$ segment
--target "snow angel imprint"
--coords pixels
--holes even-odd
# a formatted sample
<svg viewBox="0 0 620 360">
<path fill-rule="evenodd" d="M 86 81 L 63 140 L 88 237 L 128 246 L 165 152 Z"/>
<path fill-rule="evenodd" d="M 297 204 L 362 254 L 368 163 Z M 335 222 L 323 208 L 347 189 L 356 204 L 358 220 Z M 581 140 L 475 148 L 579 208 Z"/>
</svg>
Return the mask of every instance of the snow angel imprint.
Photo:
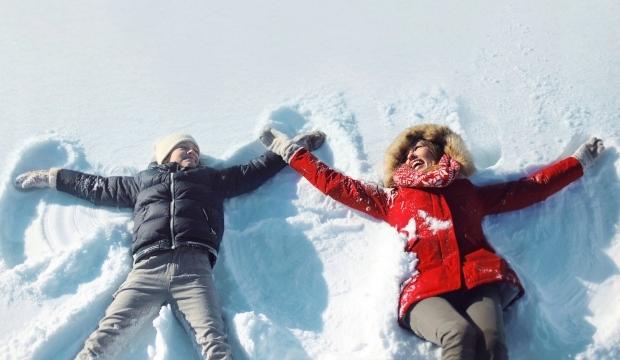
<svg viewBox="0 0 620 360">
<path fill-rule="evenodd" d="M 99 176 L 66 169 L 55 168 L 29 171 L 18 176 L 15 181 L 16 189 L 23 191 L 50 188 L 90 201 L 96 205 L 123 207 L 133 209 L 134 228 L 132 250 L 134 261 L 132 270 L 114 296 L 98 326 L 86 340 L 76 359 L 116 359 L 123 350 L 121 345 L 131 343 L 134 336 L 159 313 L 161 306 L 169 303 L 176 317 L 182 323 L 201 359 L 232 359 L 232 351 L 229 345 L 213 277 L 213 272 L 224 230 L 224 203 L 226 199 L 253 191 L 286 166 L 280 156 L 268 151 L 246 164 L 217 169 L 201 164 L 199 146 L 194 138 L 187 134 L 170 134 L 156 142 L 154 160 L 149 167 L 133 176 Z M 296 140 L 310 150 L 324 142 L 321 136 L 310 134 L 301 136 Z"/>
<path fill-rule="evenodd" d="M 524 294 L 524 289 L 516 273 L 504 259 L 497 254 L 485 238 L 481 224 L 484 216 L 521 209 L 545 199 L 582 176 L 584 169 L 592 164 L 604 148 L 601 139 L 592 138 L 578 149 L 573 155 L 519 180 L 479 187 L 466 178 L 475 172 L 472 158 L 460 136 L 445 126 L 423 124 L 406 129 L 391 144 L 386 153 L 384 187 L 358 181 L 330 168 L 305 149 L 293 143 L 283 134 L 273 129 L 266 129 L 261 137 L 262 142 L 271 150 L 283 156 L 290 166 L 326 195 L 350 207 L 387 222 L 407 237 L 405 251 L 416 253 L 418 260 L 417 269 L 402 286 L 398 307 L 398 321 L 401 326 L 411 330 L 417 335 L 442 347 L 443 358 L 475 359 L 488 358 L 503 359 L 507 358 L 502 311 Z"/>
</svg>

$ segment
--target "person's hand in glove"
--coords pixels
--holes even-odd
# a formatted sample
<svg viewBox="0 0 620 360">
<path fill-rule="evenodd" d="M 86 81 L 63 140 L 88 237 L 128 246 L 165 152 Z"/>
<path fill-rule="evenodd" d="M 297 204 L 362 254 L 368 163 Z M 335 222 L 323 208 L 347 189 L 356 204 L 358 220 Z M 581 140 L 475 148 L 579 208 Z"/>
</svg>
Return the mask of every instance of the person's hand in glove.
<svg viewBox="0 0 620 360">
<path fill-rule="evenodd" d="M 14 186 L 20 191 L 25 191 L 44 188 L 56 188 L 56 176 L 59 169 L 55 168 L 47 170 L 34 170 L 23 173 L 19 175 L 15 178 Z"/>
<path fill-rule="evenodd" d="M 288 163 L 295 152 L 303 147 L 310 151 L 318 149 L 324 142 L 326 135 L 320 131 L 314 131 L 307 133 L 300 134 L 291 139 L 285 134 L 273 128 L 265 128 L 260 136 L 261 141 L 267 149 L 279 155 Z"/>
<path fill-rule="evenodd" d="M 598 158 L 604 149 L 605 148 L 602 139 L 595 137 L 591 137 L 588 141 L 580 146 L 575 152 L 573 156 L 579 160 L 585 170 L 586 169 L 593 165 L 594 161 Z"/>
</svg>

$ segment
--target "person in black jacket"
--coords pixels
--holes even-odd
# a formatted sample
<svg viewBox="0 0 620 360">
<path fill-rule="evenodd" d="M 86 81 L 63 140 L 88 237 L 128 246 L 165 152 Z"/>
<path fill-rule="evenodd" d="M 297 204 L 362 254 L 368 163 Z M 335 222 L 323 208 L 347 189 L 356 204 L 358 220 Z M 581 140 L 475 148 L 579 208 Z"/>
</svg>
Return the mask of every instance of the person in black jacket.
<svg viewBox="0 0 620 360">
<path fill-rule="evenodd" d="M 216 260 L 224 229 L 224 200 L 254 190 L 287 165 L 280 156 L 269 151 L 245 164 L 218 170 L 200 164 L 200 150 L 194 138 L 185 134 L 171 134 L 155 144 L 155 161 L 147 169 L 132 176 L 98 176 L 65 169 L 33 170 L 16 177 L 15 186 L 20 190 L 50 187 L 87 200 L 97 205 L 102 205 L 133 208 L 133 267 L 127 278 L 115 294 L 96 330 L 89 336 L 77 358 L 114 358 L 137 331 L 157 315 L 162 305 L 169 303 L 177 317 L 194 340 L 200 355 L 206 359 L 231 359 L 231 354 L 213 282 L 212 269 Z M 325 135 L 320 132 L 299 135 L 295 140 L 312 150 L 323 144 Z"/>
</svg>

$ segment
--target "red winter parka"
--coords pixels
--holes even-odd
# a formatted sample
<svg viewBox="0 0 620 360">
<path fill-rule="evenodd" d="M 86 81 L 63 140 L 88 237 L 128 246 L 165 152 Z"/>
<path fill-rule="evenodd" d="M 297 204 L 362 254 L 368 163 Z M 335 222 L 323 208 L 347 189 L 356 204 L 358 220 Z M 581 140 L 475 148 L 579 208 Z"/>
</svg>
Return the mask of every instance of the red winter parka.
<svg viewBox="0 0 620 360">
<path fill-rule="evenodd" d="M 543 200 L 583 175 L 582 165 L 573 157 L 569 157 L 517 181 L 478 187 L 465 178 L 459 178 L 445 188 L 409 188 L 401 187 L 385 188 L 364 183 L 337 172 L 321 162 L 309 152 L 302 148 L 296 152 L 290 161 L 290 166 L 326 195 L 350 207 L 387 222 L 407 238 L 406 251 L 415 253 L 418 259 L 417 270 L 401 288 L 398 316 L 400 324 L 406 327 L 404 319 L 411 306 L 422 299 L 460 289 L 469 289 L 485 284 L 500 282 L 511 286 L 513 295 L 502 303 L 507 306 L 523 294 L 523 288 L 516 274 L 504 259 L 497 255 L 484 236 L 481 222 L 485 216 L 520 209 Z"/>
</svg>

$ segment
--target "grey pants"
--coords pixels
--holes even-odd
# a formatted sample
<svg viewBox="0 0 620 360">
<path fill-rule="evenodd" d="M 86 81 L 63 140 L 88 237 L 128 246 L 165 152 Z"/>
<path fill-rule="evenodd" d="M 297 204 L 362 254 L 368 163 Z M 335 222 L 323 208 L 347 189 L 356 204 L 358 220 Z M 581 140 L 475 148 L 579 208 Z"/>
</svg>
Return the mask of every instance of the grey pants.
<svg viewBox="0 0 620 360">
<path fill-rule="evenodd" d="M 468 290 L 463 290 L 425 299 L 414 305 L 409 313 L 409 322 L 414 333 L 420 337 L 440 346 L 442 350 L 442 359 L 508 359 L 500 299 L 499 286 L 495 285 L 487 285 Z"/>
<path fill-rule="evenodd" d="M 84 347 L 77 357 L 79 359 L 114 359 L 124 349 L 131 346 L 134 335 L 157 316 L 162 305 L 170 303 L 175 315 L 193 340 L 203 359 L 231 359 L 231 351 L 228 343 L 212 276 L 212 270 L 207 253 L 194 248 L 182 247 L 174 250 L 151 256 L 136 263 L 125 281 L 114 295 L 114 299 L 107 309 L 97 328 L 86 341 Z"/>
</svg>

